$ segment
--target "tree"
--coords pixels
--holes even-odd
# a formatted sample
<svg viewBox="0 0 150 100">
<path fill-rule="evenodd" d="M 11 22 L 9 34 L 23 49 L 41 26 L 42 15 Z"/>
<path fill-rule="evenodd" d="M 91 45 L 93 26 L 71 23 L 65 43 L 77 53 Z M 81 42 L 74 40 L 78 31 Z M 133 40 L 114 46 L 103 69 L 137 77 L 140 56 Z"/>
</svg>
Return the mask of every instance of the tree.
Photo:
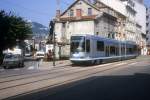
<svg viewBox="0 0 150 100">
<path fill-rule="evenodd" d="M 49 36 L 47 41 L 48 45 L 49 43 L 53 43 L 54 30 L 55 25 L 54 21 L 50 21 L 49 26 L 50 30 L 49 31 Z"/>
<path fill-rule="evenodd" d="M 15 46 L 18 41 L 15 40 L 19 40 L 20 43 L 30 35 L 32 34 L 31 27 L 31 25 L 24 20 L 23 19 L 23 18 L 13 15 L 10 11 L 10 13 L 6 13 L 5 11 L 0 11 L 0 47 L 1 45 L 0 50 L 0 56 L 2 55 L 2 51 L 8 48 L 10 48 L 14 46 Z"/>
</svg>

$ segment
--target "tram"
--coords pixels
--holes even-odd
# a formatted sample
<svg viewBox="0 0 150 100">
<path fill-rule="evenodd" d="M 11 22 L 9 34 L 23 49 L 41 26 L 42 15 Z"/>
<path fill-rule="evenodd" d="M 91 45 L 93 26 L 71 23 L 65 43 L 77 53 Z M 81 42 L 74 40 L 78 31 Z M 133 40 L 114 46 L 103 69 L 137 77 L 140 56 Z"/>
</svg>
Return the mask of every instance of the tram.
<svg viewBox="0 0 150 100">
<path fill-rule="evenodd" d="M 124 42 L 108 38 L 104 38 L 99 36 L 93 35 L 73 35 L 75 36 L 71 36 L 70 53 L 70 61 L 75 64 L 99 64 L 105 62 L 109 62 L 123 60 L 127 59 L 136 58 L 138 55 L 138 47 L 136 43 L 131 41 L 124 41 Z"/>
</svg>

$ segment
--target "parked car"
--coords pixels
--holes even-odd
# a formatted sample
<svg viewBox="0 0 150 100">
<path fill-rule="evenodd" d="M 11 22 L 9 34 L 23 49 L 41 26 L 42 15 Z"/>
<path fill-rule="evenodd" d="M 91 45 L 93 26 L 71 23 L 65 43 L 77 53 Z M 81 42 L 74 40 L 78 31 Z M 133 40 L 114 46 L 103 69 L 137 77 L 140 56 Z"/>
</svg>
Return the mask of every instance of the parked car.
<svg viewBox="0 0 150 100">
<path fill-rule="evenodd" d="M 35 58 L 39 59 L 43 59 L 45 56 L 45 52 L 43 51 L 37 51 L 35 54 Z"/>
<path fill-rule="evenodd" d="M 4 57 L 2 65 L 5 69 L 13 67 L 23 67 L 24 65 L 24 57 L 21 55 L 17 54 L 13 54 L 9 53 L 11 54 L 6 54 Z"/>
<path fill-rule="evenodd" d="M 32 55 L 32 53 L 25 53 L 25 57 L 31 57 Z"/>
</svg>

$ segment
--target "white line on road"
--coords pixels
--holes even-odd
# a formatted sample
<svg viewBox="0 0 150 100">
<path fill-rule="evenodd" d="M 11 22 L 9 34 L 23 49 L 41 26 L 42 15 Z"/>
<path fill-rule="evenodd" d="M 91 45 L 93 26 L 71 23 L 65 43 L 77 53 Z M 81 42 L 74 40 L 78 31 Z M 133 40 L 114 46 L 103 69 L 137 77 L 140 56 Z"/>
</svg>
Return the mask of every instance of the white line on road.
<svg viewBox="0 0 150 100">
<path fill-rule="evenodd" d="M 127 64 L 128 63 L 119 63 L 121 64 L 116 64 L 116 66 L 119 66 Z"/>
<path fill-rule="evenodd" d="M 135 62 L 135 63 L 128 64 L 130 65 L 134 65 L 138 63 L 139 62 Z"/>
<path fill-rule="evenodd" d="M 30 66 L 29 68 L 28 66 L 28 70 L 32 70 L 36 68 L 34 66 Z"/>
</svg>

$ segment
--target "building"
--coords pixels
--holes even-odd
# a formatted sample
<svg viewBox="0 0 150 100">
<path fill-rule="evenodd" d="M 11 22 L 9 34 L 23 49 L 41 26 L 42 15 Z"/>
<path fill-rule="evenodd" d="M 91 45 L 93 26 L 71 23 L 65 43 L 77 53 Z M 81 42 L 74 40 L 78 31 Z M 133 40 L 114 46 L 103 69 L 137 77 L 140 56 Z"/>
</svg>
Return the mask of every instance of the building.
<svg viewBox="0 0 150 100">
<path fill-rule="evenodd" d="M 57 42 L 60 43 L 64 42 L 68 44 L 70 43 L 70 39 L 71 35 L 78 34 L 84 34 L 99 35 L 103 37 L 114 38 L 118 39 L 123 40 L 125 33 L 124 35 L 121 33 L 124 33 L 123 26 L 123 22 L 125 22 L 125 18 L 126 19 L 124 15 L 116 11 L 103 3 L 99 1 L 93 2 L 94 3 L 84 0 L 77 0 L 60 15 L 57 15 L 57 17 L 55 20 L 55 32 L 57 35 Z M 69 51 L 69 44 L 67 48 L 67 46 L 61 49 L 64 54 L 71 54 L 67 51 Z M 123 37 L 122 38 L 122 39 L 119 38 Z M 63 49 L 64 48 L 64 51 Z"/>
<path fill-rule="evenodd" d="M 147 38 L 147 42 L 148 52 L 149 50 L 148 54 L 150 55 L 150 7 L 147 7 L 146 12 L 147 12 L 146 17 L 146 22 L 147 20 L 146 25 L 146 30 Z"/>
<path fill-rule="evenodd" d="M 68 7 L 61 15 L 59 10 L 58 12 L 57 10 L 57 15 L 55 19 L 55 32 L 57 35 L 57 42 L 60 43 L 64 42 L 68 44 L 70 43 L 70 39 L 71 35 L 78 34 L 85 34 L 98 35 L 103 37 L 112 38 L 123 41 L 125 40 L 134 41 L 140 46 L 142 53 L 142 49 L 146 46 L 146 42 L 144 37 L 146 33 L 146 27 L 144 23 L 146 23 L 146 18 L 142 16 L 146 15 L 146 11 L 145 7 L 140 1 L 140 0 L 138 2 L 135 0 L 134 1 L 128 0 L 76 0 L 73 4 Z M 62 47 L 61 51 L 65 54 L 69 54 L 69 45 L 68 46 Z"/>
<path fill-rule="evenodd" d="M 128 40 L 135 41 L 139 46 L 142 55 L 145 55 L 147 51 L 146 48 L 146 24 L 145 26 L 146 20 L 146 8 L 143 3 L 143 0 L 98 0 L 104 3 L 112 8 L 126 16 L 126 29 L 125 27 L 126 35 L 126 40 Z"/>
<path fill-rule="evenodd" d="M 136 42 L 139 46 L 141 50 L 141 54 L 144 55 L 148 54 L 147 53 L 146 42 L 146 24 L 145 26 L 146 20 L 146 8 L 143 3 L 143 0 L 126 0 L 127 4 L 126 2 L 126 8 L 127 14 L 126 14 L 128 17 L 128 25 L 131 25 L 131 28 L 127 29 L 129 34 L 127 34 L 131 36 L 131 38 L 128 38 Z M 132 33 L 130 32 L 132 29 Z"/>
</svg>

